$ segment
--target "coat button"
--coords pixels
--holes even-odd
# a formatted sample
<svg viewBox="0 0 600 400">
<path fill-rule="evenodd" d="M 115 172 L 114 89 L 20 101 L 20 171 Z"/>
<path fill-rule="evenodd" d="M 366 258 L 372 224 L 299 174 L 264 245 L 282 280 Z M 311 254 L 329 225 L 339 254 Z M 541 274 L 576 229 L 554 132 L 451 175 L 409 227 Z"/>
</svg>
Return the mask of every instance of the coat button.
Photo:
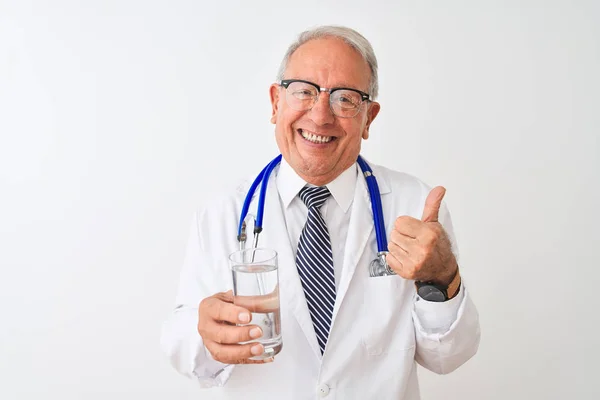
<svg viewBox="0 0 600 400">
<path fill-rule="evenodd" d="M 325 397 L 329 394 L 330 390 L 329 386 L 326 384 L 319 384 L 317 388 L 317 394 L 321 397 Z"/>
</svg>

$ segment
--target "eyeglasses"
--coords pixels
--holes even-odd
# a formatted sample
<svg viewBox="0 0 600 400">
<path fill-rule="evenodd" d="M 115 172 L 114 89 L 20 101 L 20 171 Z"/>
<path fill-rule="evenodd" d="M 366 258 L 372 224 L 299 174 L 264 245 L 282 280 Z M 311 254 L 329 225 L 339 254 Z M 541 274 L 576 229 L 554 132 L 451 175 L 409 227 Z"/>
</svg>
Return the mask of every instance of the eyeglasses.
<svg viewBox="0 0 600 400">
<path fill-rule="evenodd" d="M 357 115 L 364 101 L 372 101 L 371 96 L 366 93 L 356 89 L 340 87 L 341 88 L 323 88 L 316 84 L 308 81 L 295 79 L 289 79 L 280 81 L 280 85 L 286 89 L 286 99 L 289 106 L 296 111 L 308 111 L 315 105 L 322 91 L 329 93 L 329 102 L 330 108 L 334 115 L 344 118 L 350 118 Z"/>
</svg>

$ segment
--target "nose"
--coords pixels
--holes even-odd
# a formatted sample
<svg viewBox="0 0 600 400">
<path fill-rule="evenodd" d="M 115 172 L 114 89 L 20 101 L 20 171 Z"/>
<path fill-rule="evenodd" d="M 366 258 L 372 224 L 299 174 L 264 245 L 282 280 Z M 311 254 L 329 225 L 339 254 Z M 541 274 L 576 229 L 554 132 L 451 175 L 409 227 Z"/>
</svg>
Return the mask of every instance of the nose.
<svg viewBox="0 0 600 400">
<path fill-rule="evenodd" d="M 314 123 L 320 126 L 333 123 L 335 118 L 330 107 L 329 100 L 330 93 L 325 92 L 321 92 L 316 102 L 313 106 L 309 111 L 308 116 Z"/>
</svg>

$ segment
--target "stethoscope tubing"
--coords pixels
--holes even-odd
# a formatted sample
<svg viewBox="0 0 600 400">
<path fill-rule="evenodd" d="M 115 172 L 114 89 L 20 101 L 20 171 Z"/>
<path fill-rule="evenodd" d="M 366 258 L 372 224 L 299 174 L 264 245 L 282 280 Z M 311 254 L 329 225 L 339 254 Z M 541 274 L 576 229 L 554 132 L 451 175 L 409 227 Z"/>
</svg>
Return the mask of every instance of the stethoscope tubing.
<svg viewBox="0 0 600 400">
<path fill-rule="evenodd" d="M 238 242 L 245 242 L 245 236 L 244 227 L 250 204 L 257 188 L 259 184 L 261 185 L 256 219 L 254 227 L 254 237 L 262 231 L 266 191 L 269 178 L 272 171 L 281 161 L 282 155 L 280 154 L 271 161 L 258 175 L 250 187 L 243 204 L 238 229 Z M 364 175 L 369 193 L 372 209 L 375 230 L 378 250 L 378 254 L 388 253 L 388 245 L 386 236 L 380 192 L 377 182 L 372 170 L 359 154 L 357 161 Z"/>
<path fill-rule="evenodd" d="M 241 241 L 243 230 L 243 225 L 249 209 L 254 194 L 258 185 L 261 184 L 261 189 L 259 198 L 258 209 L 255 227 L 254 228 L 254 234 L 262 232 L 262 225 L 267 184 L 270 174 L 276 165 L 281 161 L 282 155 L 277 155 L 270 163 L 266 165 L 253 182 L 246 196 L 242 209 L 238 229 L 238 241 Z"/>
<path fill-rule="evenodd" d="M 371 201 L 374 224 L 375 225 L 378 253 L 387 252 L 388 250 L 388 245 L 386 236 L 380 192 L 377 181 L 371 169 L 361 156 L 359 156 L 357 161 L 365 177 Z"/>
</svg>

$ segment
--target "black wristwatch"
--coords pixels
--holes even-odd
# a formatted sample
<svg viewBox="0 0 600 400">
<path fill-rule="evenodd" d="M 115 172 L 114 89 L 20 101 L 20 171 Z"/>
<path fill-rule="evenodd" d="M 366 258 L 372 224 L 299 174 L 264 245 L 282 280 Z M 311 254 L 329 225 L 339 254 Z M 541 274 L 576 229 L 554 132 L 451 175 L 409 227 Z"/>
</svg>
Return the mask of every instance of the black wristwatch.
<svg viewBox="0 0 600 400">
<path fill-rule="evenodd" d="M 425 300 L 433 302 L 444 302 L 449 300 L 457 295 L 460 289 L 460 274 L 457 272 L 455 276 L 449 285 L 445 286 L 431 282 L 424 282 L 416 281 L 415 284 L 418 296 Z M 447 295 L 450 290 L 452 296 Z"/>
<path fill-rule="evenodd" d="M 423 299 L 427 301 L 436 302 L 443 302 L 448 301 L 447 286 L 438 285 L 432 282 L 419 282 L 415 282 L 417 290 L 417 294 Z"/>
</svg>

